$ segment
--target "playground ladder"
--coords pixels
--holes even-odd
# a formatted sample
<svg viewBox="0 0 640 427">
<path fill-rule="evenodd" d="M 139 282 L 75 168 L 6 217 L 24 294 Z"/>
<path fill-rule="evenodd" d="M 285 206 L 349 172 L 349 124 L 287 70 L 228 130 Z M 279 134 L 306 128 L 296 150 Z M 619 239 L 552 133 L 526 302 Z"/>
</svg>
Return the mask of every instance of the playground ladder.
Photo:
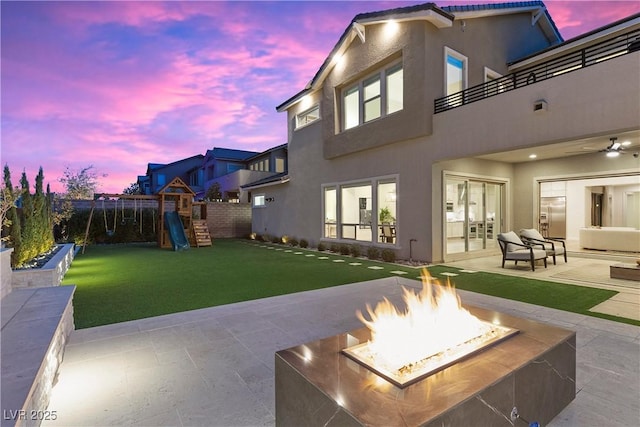
<svg viewBox="0 0 640 427">
<path fill-rule="evenodd" d="M 192 227 L 195 238 L 197 248 L 198 247 L 207 246 L 211 246 L 212 242 L 209 230 L 207 224 L 207 220 L 195 220 L 195 218 L 192 222 Z"/>
</svg>

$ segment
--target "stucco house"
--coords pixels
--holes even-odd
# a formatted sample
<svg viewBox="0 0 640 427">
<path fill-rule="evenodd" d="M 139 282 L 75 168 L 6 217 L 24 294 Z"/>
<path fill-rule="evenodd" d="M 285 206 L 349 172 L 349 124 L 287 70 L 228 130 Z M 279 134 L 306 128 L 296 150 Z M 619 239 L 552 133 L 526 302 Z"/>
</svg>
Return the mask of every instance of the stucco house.
<svg viewBox="0 0 640 427">
<path fill-rule="evenodd" d="M 248 202 L 248 193 L 243 193 L 242 186 L 249 183 L 258 181 L 277 174 L 287 172 L 287 145 L 283 144 L 261 152 L 257 152 L 214 147 L 212 150 L 208 150 L 205 156 L 202 168 L 205 179 L 204 191 L 196 192 L 196 197 L 202 198 L 209 187 L 215 183 L 219 184 L 223 199 L 238 202 Z"/>
<path fill-rule="evenodd" d="M 433 3 L 360 14 L 353 19 L 308 85 L 276 108 L 288 116 L 288 172 L 277 179 L 243 187 L 253 200 L 253 232 L 294 236 L 312 241 L 357 243 L 393 249 L 399 258 L 438 262 L 498 253 L 496 233 L 525 228 L 543 229 L 549 219 L 543 200 L 554 196 L 564 201 L 564 237 L 579 244 L 580 230 L 596 225 L 640 229 L 640 161 L 634 153 L 640 145 L 640 13 L 565 42 L 544 5 L 540 0 L 516 3 L 439 7 Z"/>
<path fill-rule="evenodd" d="M 200 154 L 166 164 L 154 163 L 148 163 L 146 174 L 137 177 L 137 182 L 140 189 L 141 193 L 146 195 L 155 194 L 163 187 L 170 182 L 173 178 L 178 177 L 183 181 L 189 184 L 194 191 L 201 191 L 203 184 L 202 176 L 198 172 L 202 165 L 204 156 Z"/>
<path fill-rule="evenodd" d="M 142 194 L 155 194 L 167 183 L 175 177 L 180 177 L 183 182 L 187 183 L 195 194 L 197 199 L 203 199 L 209 187 L 215 183 L 219 184 L 219 189 L 223 200 L 234 202 L 249 202 L 250 192 L 243 192 L 242 186 L 251 183 L 258 185 L 274 176 L 286 175 L 288 162 L 287 144 L 282 144 L 261 152 L 215 147 L 207 151 L 205 155 L 198 155 L 176 161 L 168 164 L 148 163 L 146 174 L 137 177 L 137 182 Z"/>
</svg>

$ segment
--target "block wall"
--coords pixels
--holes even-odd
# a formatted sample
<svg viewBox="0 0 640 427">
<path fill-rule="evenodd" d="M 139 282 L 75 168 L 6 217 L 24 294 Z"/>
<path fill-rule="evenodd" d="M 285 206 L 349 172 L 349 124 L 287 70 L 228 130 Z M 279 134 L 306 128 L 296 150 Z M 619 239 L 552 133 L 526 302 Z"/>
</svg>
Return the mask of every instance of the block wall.
<svg viewBox="0 0 640 427">
<path fill-rule="evenodd" d="M 209 202 L 207 205 L 207 222 L 210 234 L 213 239 L 220 238 L 239 238 L 246 237 L 251 231 L 252 209 L 251 204 L 239 203 Z"/>
</svg>

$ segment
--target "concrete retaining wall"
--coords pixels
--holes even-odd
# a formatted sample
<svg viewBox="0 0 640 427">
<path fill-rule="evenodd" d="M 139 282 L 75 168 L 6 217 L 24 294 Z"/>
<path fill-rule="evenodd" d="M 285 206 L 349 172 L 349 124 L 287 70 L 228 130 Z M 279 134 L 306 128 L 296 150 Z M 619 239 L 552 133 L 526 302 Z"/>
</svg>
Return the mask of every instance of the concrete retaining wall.
<svg viewBox="0 0 640 427">
<path fill-rule="evenodd" d="M 24 288 L 59 286 L 64 276 L 69 268 L 74 257 L 74 244 L 64 244 L 60 250 L 41 268 L 35 269 L 14 270 L 11 275 L 11 285 L 13 289 Z"/>
<path fill-rule="evenodd" d="M 0 251 L 0 262 L 1 266 L 0 275 L 0 280 L 1 284 L 0 289 L 0 300 L 10 293 L 12 289 L 12 280 L 11 257 L 11 253 L 13 252 L 13 248 L 2 248 Z"/>
</svg>

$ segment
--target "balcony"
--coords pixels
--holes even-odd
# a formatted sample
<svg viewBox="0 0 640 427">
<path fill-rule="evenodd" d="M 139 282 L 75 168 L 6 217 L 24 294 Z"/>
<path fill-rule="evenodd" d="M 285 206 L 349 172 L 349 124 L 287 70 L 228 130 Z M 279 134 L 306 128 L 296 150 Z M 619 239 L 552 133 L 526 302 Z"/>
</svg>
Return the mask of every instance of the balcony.
<svg viewBox="0 0 640 427">
<path fill-rule="evenodd" d="M 623 34 L 615 36 L 584 48 L 539 64 L 519 70 L 515 72 L 465 90 L 434 101 L 434 113 L 436 114 L 533 84 L 625 55 L 640 51 L 640 28 Z"/>
</svg>

